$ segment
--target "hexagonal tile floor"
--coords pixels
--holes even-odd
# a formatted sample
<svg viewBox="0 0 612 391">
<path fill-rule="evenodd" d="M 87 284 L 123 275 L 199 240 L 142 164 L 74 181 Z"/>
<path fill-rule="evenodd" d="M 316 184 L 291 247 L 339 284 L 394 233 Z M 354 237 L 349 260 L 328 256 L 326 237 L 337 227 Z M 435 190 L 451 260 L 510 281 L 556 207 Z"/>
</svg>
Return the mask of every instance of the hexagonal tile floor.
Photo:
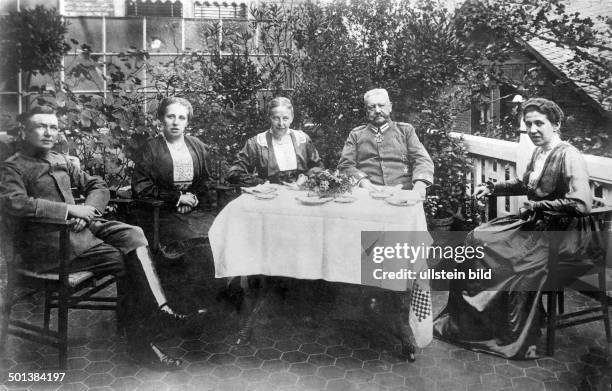
<svg viewBox="0 0 612 391">
<path fill-rule="evenodd" d="M 274 296 L 257 323 L 250 345 L 234 346 L 241 318 L 232 307 L 217 301 L 215 295 L 225 282 L 214 280 L 209 254 L 204 250 L 181 263 L 173 265 L 161 265 L 159 271 L 171 301 L 180 311 L 204 305 L 212 309 L 211 315 L 163 342 L 168 351 L 184 360 L 182 369 L 171 372 L 155 371 L 132 362 L 127 355 L 125 340 L 116 334 L 115 313 L 73 310 L 70 315 L 70 342 L 68 368 L 63 382 L 7 382 L 8 373 L 56 371 L 57 357 L 54 349 L 11 337 L 0 361 L 0 389 L 121 390 L 432 390 L 611 390 L 612 361 L 601 323 L 593 323 L 566 329 L 558 333 L 556 356 L 530 361 L 512 361 L 481 353 L 477 353 L 435 340 L 426 348 L 417 350 L 415 363 L 407 363 L 397 352 L 397 342 L 380 331 L 369 328 L 362 315 L 361 304 L 366 297 L 363 288 L 318 282 L 288 282 L 289 288 Z M 42 304 L 38 296 L 13 307 L 14 317 L 41 322 Z M 583 306 L 591 300 L 577 294 L 569 294 L 565 305 L 571 309 Z M 434 309 L 439 310 L 446 301 L 446 294 L 438 291 L 434 296 Z"/>
</svg>

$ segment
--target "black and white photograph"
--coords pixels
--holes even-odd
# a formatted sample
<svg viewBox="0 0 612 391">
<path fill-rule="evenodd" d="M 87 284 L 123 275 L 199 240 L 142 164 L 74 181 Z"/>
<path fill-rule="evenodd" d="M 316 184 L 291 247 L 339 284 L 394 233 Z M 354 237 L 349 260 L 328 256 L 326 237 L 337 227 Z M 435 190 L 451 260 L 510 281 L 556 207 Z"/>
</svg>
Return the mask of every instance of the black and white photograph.
<svg viewBox="0 0 612 391">
<path fill-rule="evenodd" d="M 317 391 L 495 391 L 612 391 L 612 0 L 0 0 L 0 390 L 142 391 Z"/>
</svg>

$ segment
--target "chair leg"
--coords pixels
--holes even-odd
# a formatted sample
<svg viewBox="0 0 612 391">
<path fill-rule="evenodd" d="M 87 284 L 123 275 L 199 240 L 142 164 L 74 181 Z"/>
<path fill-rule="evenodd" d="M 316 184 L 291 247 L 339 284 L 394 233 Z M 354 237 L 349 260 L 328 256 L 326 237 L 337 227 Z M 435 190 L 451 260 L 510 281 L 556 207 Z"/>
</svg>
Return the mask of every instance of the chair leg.
<svg viewBox="0 0 612 391">
<path fill-rule="evenodd" d="M 44 308 L 44 318 L 43 323 L 44 329 L 48 331 L 49 329 L 50 317 L 52 296 L 52 292 L 50 291 L 46 291 L 45 293 Z"/>
<path fill-rule="evenodd" d="M 559 314 L 563 314 L 565 313 L 564 308 L 564 292 L 562 291 L 558 292 L 557 293 L 558 311 Z"/>
<path fill-rule="evenodd" d="M 556 292 L 552 291 L 547 294 L 547 309 L 548 313 L 547 320 L 547 335 L 546 354 L 551 357 L 554 356 L 555 345 L 555 337 L 556 315 L 557 310 L 556 305 Z"/>
<path fill-rule="evenodd" d="M 67 365 L 67 358 L 68 336 L 68 311 L 69 311 L 67 299 L 67 294 L 60 292 L 58 300 L 58 331 L 60 340 L 59 343 L 59 365 L 60 369 L 65 369 Z"/>
<path fill-rule="evenodd" d="M 606 282 L 606 274 L 605 270 L 598 273 L 600 291 L 599 293 L 600 297 L 600 301 L 604 318 L 604 325 L 607 342 L 612 342 L 610 318 L 607 293 Z"/>
<path fill-rule="evenodd" d="M 11 311 L 11 303 L 4 303 L 0 309 L 2 317 L 0 323 L 0 351 L 4 351 L 6 345 L 8 334 L 8 329 Z"/>
</svg>

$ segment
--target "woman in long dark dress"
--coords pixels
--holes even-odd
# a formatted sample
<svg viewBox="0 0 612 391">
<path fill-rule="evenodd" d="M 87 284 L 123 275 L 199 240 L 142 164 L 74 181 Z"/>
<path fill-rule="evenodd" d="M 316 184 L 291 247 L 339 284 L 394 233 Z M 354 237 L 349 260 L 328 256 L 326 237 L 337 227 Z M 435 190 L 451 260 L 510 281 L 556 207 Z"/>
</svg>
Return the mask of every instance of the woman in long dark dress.
<svg viewBox="0 0 612 391">
<path fill-rule="evenodd" d="M 165 202 L 161 210 L 159 226 L 162 249 L 167 256 L 178 257 L 190 248 L 200 244 L 203 238 L 207 237 L 209 227 L 212 223 L 212 214 L 206 213 L 200 208 L 202 200 L 207 197 L 209 174 L 207 164 L 208 154 L 205 144 L 195 137 L 183 134 L 193 114 L 193 109 L 189 101 L 183 98 L 169 97 L 161 101 L 157 109 L 158 119 L 162 122 L 163 134 L 147 142 L 143 147 L 140 158 L 136 163 L 132 180 L 132 189 L 135 198 L 160 200 Z"/>
<path fill-rule="evenodd" d="M 528 199 L 523 206 L 523 215 L 500 217 L 482 225 L 468 235 L 466 246 L 484 246 L 484 258 L 459 265 L 459 269 L 492 269 L 491 280 L 455 280 L 451 285 L 447 306 L 438 316 L 434 324 L 434 336 L 473 350 L 486 352 L 509 358 L 538 358 L 537 346 L 543 314 L 541 294 L 548 277 L 548 241 L 543 222 L 543 211 L 557 211 L 571 215 L 563 232 L 556 233 L 561 244 L 558 262 L 558 282 L 567 281 L 593 268 L 602 257 L 596 221 L 585 215 L 590 212 L 592 201 L 585 161 L 578 150 L 560 139 L 559 132 L 564 112 L 553 102 L 539 97 L 525 102 L 523 114 L 530 138 L 536 147 L 523 178 L 496 184 L 490 182 L 477 189 L 476 196 L 481 197 L 493 193 L 497 195 L 527 195 Z"/>
</svg>

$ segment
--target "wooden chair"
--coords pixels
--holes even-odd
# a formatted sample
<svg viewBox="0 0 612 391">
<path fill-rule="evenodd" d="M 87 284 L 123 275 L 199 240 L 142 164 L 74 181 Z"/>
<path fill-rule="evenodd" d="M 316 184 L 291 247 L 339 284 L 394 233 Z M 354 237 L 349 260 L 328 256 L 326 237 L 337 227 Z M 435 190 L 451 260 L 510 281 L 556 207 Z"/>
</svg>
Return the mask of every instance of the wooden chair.
<svg viewBox="0 0 612 391">
<path fill-rule="evenodd" d="M 129 224 L 137 225 L 131 218 L 131 212 L 136 209 L 141 209 L 148 215 L 151 222 L 151 229 L 149 230 L 142 227 L 149 243 L 149 246 L 152 252 L 157 253 L 160 248 L 160 239 L 159 228 L 160 210 L 163 205 L 163 201 L 151 199 L 112 198 L 110 202 L 117 206 L 118 215 L 118 219 Z"/>
<path fill-rule="evenodd" d="M 7 284 L 0 299 L 2 319 L 0 326 L 0 349 L 4 349 L 9 334 L 57 348 L 59 352 L 59 368 L 65 370 L 67 362 L 68 332 L 68 314 L 70 309 L 117 310 L 117 297 L 99 296 L 98 293 L 115 283 L 115 278 L 112 274 L 96 275 L 90 272 L 68 272 L 70 248 L 70 225 L 68 221 L 62 220 L 34 218 L 21 220 L 21 222 L 35 224 L 46 229 L 50 233 L 59 231 L 59 249 L 57 257 L 59 265 L 58 273 L 39 273 L 20 268 L 19 261 L 20 255 L 16 252 L 14 234 L 9 228 L 5 217 L 0 217 L 2 252 L 0 259 L 3 264 L 1 269 L 5 272 Z M 17 301 L 41 292 L 44 296 L 44 318 L 42 326 L 11 318 L 11 308 Z M 57 325 L 56 331 L 49 328 L 51 308 L 58 308 Z M 18 282 L 28 288 L 25 294 L 17 295 Z"/>
<path fill-rule="evenodd" d="M 547 290 L 543 292 L 547 300 L 546 347 L 547 355 L 553 356 L 555 349 L 555 330 L 596 321 L 603 321 L 607 341 L 612 343 L 609 307 L 612 303 L 612 298 L 607 296 L 606 270 L 610 265 L 605 264 L 608 254 L 612 232 L 612 206 L 594 207 L 589 215 L 597 220 L 601 228 L 603 248 L 603 264 L 579 278 L 576 284 L 572 284 L 573 288 L 578 288 L 579 292 L 595 298 L 599 301 L 599 305 L 565 314 L 564 301 L 564 290 L 570 288 L 557 284 L 557 268 L 559 253 L 560 241 L 554 236 L 554 232 L 563 230 L 563 218 L 569 216 L 563 213 L 546 212 L 544 216 L 548 219 L 547 231 L 551 233 L 549 250 Z M 496 218 L 497 205 L 496 204 L 497 198 L 491 194 L 488 201 L 488 219 Z M 585 281 L 585 277 L 596 275 L 595 286 Z"/>
</svg>

